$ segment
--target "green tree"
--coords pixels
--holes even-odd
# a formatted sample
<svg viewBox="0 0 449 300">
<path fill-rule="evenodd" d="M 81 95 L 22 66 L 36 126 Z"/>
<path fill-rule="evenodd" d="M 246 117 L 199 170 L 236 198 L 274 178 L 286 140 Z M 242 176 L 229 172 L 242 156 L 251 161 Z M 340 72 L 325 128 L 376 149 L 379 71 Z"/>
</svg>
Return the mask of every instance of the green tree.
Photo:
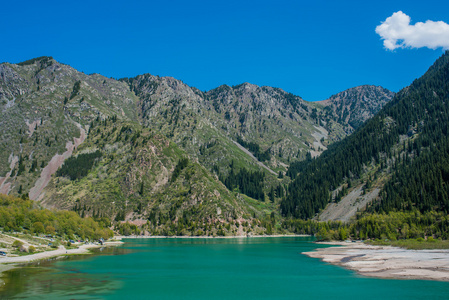
<svg viewBox="0 0 449 300">
<path fill-rule="evenodd" d="M 36 233 L 44 233 L 45 231 L 45 230 L 44 226 L 42 222 L 35 222 L 33 225 L 33 232 Z"/>
</svg>

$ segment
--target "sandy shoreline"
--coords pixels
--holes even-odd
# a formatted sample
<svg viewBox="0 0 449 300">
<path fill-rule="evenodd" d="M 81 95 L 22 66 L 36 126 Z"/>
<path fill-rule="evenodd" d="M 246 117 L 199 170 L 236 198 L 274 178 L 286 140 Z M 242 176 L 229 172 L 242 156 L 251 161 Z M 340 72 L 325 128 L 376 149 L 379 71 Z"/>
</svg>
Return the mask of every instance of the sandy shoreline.
<svg viewBox="0 0 449 300">
<path fill-rule="evenodd" d="M 80 248 L 74 249 L 66 249 L 62 246 L 55 250 L 42 252 L 23 256 L 4 257 L 0 257 L 0 264 L 19 263 L 28 263 L 39 260 L 46 259 L 59 256 L 68 255 L 74 255 L 85 254 L 89 253 L 89 249 L 98 248 L 118 245 L 123 243 L 115 240 L 114 242 L 105 242 L 104 245 L 94 244 L 82 245 L 78 247 Z"/>
<path fill-rule="evenodd" d="M 326 244 L 339 245 L 342 247 L 319 248 L 311 252 L 303 252 L 308 256 L 321 259 L 326 262 L 344 267 L 355 271 L 364 276 L 383 278 L 406 279 L 419 279 L 430 280 L 449 281 L 449 250 L 410 250 L 389 246 L 375 246 L 364 244 L 360 242 L 354 243 L 337 242 Z"/>
</svg>

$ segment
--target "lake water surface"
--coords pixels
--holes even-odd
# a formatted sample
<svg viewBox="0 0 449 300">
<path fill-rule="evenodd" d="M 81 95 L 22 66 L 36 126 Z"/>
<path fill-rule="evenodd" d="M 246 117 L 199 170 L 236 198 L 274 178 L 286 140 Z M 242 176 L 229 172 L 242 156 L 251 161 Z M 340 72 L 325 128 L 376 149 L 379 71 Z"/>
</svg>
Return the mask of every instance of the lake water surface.
<svg viewBox="0 0 449 300">
<path fill-rule="evenodd" d="M 7 273 L 5 289 L 0 291 L 0 299 L 201 299 L 364 299 L 449 299 L 449 283 L 432 281 L 372 279 L 360 276 L 351 271 L 316 260 L 300 253 L 324 246 L 312 243 L 312 238 L 295 237 L 271 238 L 255 238 L 228 239 L 126 239 L 124 245 L 116 248 L 105 249 L 97 255 L 73 257 L 12 270 Z"/>
</svg>

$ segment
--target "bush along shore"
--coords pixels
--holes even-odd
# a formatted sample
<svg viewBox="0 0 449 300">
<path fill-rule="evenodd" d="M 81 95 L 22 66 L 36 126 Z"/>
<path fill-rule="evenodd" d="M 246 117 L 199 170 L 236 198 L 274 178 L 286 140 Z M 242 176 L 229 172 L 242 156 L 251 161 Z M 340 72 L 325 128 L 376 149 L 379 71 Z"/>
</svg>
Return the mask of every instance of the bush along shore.
<svg viewBox="0 0 449 300">
<path fill-rule="evenodd" d="M 284 229 L 299 234 L 308 234 L 315 235 L 318 241 L 343 241 L 348 239 L 355 240 L 371 240 L 376 243 L 381 244 L 391 244 L 397 246 L 409 248 L 449 248 L 449 230 L 449 216 L 443 212 L 437 212 L 433 211 L 422 213 L 416 210 L 407 212 L 371 213 L 365 213 L 362 215 L 357 215 L 356 221 L 345 223 L 337 221 L 320 222 L 312 220 L 287 220 L 283 222 Z"/>
<path fill-rule="evenodd" d="M 86 253 L 88 248 L 99 247 L 105 245 L 114 245 L 121 242 L 108 241 L 116 234 L 119 240 L 123 237 L 156 237 L 154 232 L 148 231 L 148 221 L 138 225 L 123 221 L 111 220 L 106 217 L 83 217 L 73 211 L 55 211 L 42 208 L 37 202 L 30 200 L 25 196 L 21 198 L 0 194 L 0 264 L 7 263 L 29 262 L 35 260 L 68 254 L 79 254 Z M 225 237 L 224 230 L 221 230 L 221 225 L 216 228 L 211 225 L 211 230 L 203 232 L 196 230 L 188 231 L 184 228 L 173 228 L 173 231 L 161 231 L 160 237 L 169 236 L 174 237 L 178 236 L 187 237 Z M 267 220 L 262 220 L 264 227 L 269 229 L 262 232 L 262 236 L 276 236 L 293 235 L 278 227 L 274 215 Z M 258 235 L 244 229 L 251 224 L 244 223 L 236 228 L 241 230 L 236 230 L 234 235 L 225 235 L 229 237 L 245 237 Z M 273 223 L 273 230 L 270 229 Z"/>
<path fill-rule="evenodd" d="M 113 237 L 113 231 L 110 229 L 111 223 L 109 219 L 104 217 L 99 219 L 87 218 L 82 218 L 74 212 L 66 211 L 54 211 L 40 208 L 36 202 L 32 201 L 25 197 L 19 198 L 0 194 L 0 227 L 3 231 L 0 234 L 0 263 L 8 261 L 13 262 L 5 258 L 22 256 L 45 252 L 51 250 L 72 250 L 77 248 L 81 245 L 89 245 L 93 246 L 96 243 L 101 245 L 104 241 Z"/>
</svg>

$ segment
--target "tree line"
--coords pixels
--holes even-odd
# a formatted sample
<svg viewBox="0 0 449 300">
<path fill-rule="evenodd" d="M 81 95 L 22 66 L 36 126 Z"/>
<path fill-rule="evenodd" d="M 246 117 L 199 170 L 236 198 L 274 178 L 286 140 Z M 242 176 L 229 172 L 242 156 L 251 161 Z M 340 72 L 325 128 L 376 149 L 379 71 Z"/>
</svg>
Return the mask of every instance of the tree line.
<svg viewBox="0 0 449 300">
<path fill-rule="evenodd" d="M 422 213 L 417 210 L 409 211 L 382 213 L 374 213 L 358 214 L 357 219 L 351 223 L 346 223 L 339 221 L 320 222 L 315 220 L 287 219 L 282 224 L 283 228 L 292 232 L 299 234 L 308 234 L 316 236 L 320 240 L 343 240 L 350 239 L 359 240 L 374 239 L 395 241 L 401 239 L 422 239 L 426 238 L 441 239 L 449 239 L 449 217 L 446 213 L 431 211 Z"/>
<path fill-rule="evenodd" d="M 82 218 L 76 213 L 72 211 L 54 211 L 36 208 L 36 203 L 26 198 L 18 198 L 11 196 L 0 194 L 0 226 L 4 232 L 14 231 L 35 234 L 47 234 L 60 236 L 69 239 L 77 239 L 77 237 L 82 239 L 95 240 L 102 238 L 107 239 L 113 236 L 113 232 L 107 228 L 110 224 L 109 218 L 100 218 L 96 220 L 92 218 Z"/>
<path fill-rule="evenodd" d="M 269 152 L 269 149 L 265 151 L 261 151 L 259 144 L 252 142 L 247 142 L 243 140 L 240 136 L 237 136 L 237 142 L 245 148 L 249 150 L 259 161 L 263 162 L 271 159 L 271 156 Z"/>
</svg>

